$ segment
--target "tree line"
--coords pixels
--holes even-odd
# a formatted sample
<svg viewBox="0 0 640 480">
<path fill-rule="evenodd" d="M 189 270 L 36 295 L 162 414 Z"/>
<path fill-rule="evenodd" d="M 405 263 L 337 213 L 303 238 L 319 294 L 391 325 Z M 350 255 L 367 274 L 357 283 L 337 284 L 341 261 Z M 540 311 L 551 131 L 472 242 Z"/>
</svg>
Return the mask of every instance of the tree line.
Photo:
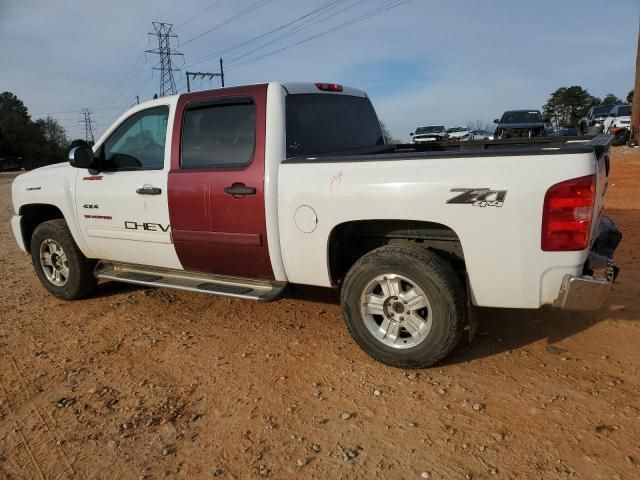
<svg viewBox="0 0 640 480">
<path fill-rule="evenodd" d="M 543 107 L 543 112 L 544 116 L 551 119 L 553 124 L 559 127 L 576 127 L 580 119 L 586 116 L 589 110 L 593 107 L 604 105 L 612 105 L 627 103 L 631 103 L 633 92 L 629 92 L 625 101 L 610 93 L 601 99 L 592 95 L 584 87 L 573 85 L 575 86 L 563 87 L 559 88 L 552 93 Z"/>
<path fill-rule="evenodd" d="M 43 119 L 32 120 L 24 103 L 13 94 L 9 92 L 2 92 L 0 96 L 0 171 L 5 170 L 31 169 L 50 164 L 66 161 L 68 149 L 71 145 L 61 124 L 49 115 Z"/>
</svg>

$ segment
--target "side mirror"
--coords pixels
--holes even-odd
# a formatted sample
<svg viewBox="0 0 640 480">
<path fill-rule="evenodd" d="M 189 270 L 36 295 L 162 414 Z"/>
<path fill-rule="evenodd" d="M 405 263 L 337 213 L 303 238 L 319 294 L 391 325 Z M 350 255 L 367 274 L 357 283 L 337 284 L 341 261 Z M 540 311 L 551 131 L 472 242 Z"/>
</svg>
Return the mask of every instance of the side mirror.
<svg viewBox="0 0 640 480">
<path fill-rule="evenodd" d="M 413 136 L 414 134 L 414 132 L 412 132 L 408 135 Z"/>
<path fill-rule="evenodd" d="M 499 123 L 499 119 L 495 119 L 494 118 L 493 123 L 498 124 Z"/>
<path fill-rule="evenodd" d="M 71 166 L 77 168 L 91 169 L 94 165 L 95 159 L 93 152 L 91 148 L 87 146 L 77 146 L 79 147 L 72 148 L 69 153 L 69 161 Z"/>
</svg>

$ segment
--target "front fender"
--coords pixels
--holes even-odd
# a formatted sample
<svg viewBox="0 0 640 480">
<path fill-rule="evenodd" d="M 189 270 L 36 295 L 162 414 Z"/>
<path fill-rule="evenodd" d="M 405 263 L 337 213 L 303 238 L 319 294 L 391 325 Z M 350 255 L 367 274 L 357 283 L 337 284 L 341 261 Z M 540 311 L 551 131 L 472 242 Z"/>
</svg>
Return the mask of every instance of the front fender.
<svg viewBox="0 0 640 480">
<path fill-rule="evenodd" d="M 75 205 L 77 170 L 66 163 L 39 168 L 16 177 L 12 184 L 12 198 L 15 215 L 21 215 L 21 226 L 25 219 L 24 214 L 31 207 L 36 208 L 40 205 L 45 205 L 55 207 L 61 212 L 76 243 L 85 256 L 92 257 L 91 252 L 81 234 L 77 219 Z M 25 246 L 28 250 L 28 239 L 24 239 Z"/>
</svg>

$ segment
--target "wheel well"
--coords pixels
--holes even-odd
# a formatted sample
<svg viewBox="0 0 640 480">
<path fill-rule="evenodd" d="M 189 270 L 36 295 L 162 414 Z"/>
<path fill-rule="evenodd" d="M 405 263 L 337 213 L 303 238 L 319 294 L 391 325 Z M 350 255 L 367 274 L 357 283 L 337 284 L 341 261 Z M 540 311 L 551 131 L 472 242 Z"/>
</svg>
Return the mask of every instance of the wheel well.
<svg viewBox="0 0 640 480">
<path fill-rule="evenodd" d="M 30 252 L 30 248 L 31 238 L 37 226 L 42 223 L 49 220 L 64 218 L 64 216 L 58 208 L 52 205 L 46 204 L 29 204 L 21 207 L 19 213 L 21 216 L 21 229 L 25 247 Z"/>
<path fill-rule="evenodd" d="M 332 284 L 340 284 L 351 267 L 357 260 L 367 253 L 379 247 L 390 244 L 410 244 L 433 250 L 448 260 L 457 271 L 464 272 L 465 268 L 463 250 L 457 234 L 450 228 L 442 224 L 432 222 L 397 220 L 366 220 L 343 223 L 335 227 L 329 236 L 328 253 L 329 268 Z"/>
</svg>

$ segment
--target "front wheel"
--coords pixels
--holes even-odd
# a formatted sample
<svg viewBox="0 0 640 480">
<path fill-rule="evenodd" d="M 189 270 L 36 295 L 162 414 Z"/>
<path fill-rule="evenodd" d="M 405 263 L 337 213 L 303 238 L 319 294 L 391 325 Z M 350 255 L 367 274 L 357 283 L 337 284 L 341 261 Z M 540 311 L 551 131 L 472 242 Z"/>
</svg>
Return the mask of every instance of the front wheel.
<svg viewBox="0 0 640 480">
<path fill-rule="evenodd" d="M 398 367 L 426 367 L 438 362 L 451 352 L 459 340 L 466 324 L 466 314 L 464 286 L 449 263 L 433 252 L 425 249 L 400 246 L 383 246 L 360 258 L 348 272 L 342 289 L 341 302 L 347 326 L 352 336 L 363 349 L 378 361 Z"/>
<path fill-rule="evenodd" d="M 95 262 L 85 257 L 77 246 L 64 220 L 58 219 L 44 222 L 37 226 L 31 238 L 31 254 L 34 268 L 40 280 L 45 288 L 56 297 L 66 300 L 78 299 L 89 295 L 96 287 L 97 281 L 93 274 Z"/>
</svg>

